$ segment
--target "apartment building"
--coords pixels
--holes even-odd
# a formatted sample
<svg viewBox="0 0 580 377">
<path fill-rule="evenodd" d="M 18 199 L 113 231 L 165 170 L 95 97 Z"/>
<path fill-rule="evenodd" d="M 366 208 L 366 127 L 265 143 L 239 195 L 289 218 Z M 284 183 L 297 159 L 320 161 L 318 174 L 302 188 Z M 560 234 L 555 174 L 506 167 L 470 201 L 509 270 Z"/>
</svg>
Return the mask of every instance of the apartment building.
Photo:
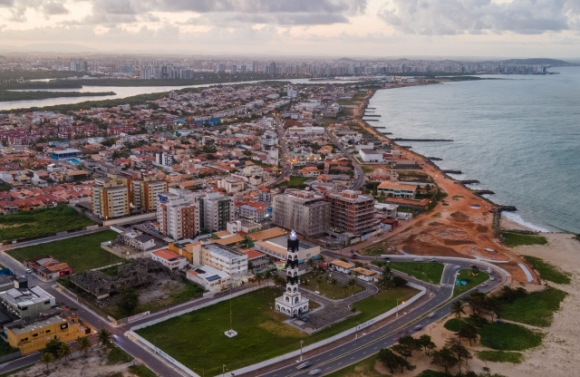
<svg viewBox="0 0 580 377">
<path fill-rule="evenodd" d="M 345 190 L 340 192 L 330 192 L 327 196 L 327 200 L 330 204 L 330 226 L 334 229 L 339 229 L 343 232 L 351 233 L 356 236 L 360 236 L 371 232 L 377 229 L 378 222 L 375 218 L 376 211 L 374 207 L 374 198 L 360 194 L 356 191 L 352 190 Z"/>
<path fill-rule="evenodd" d="M 301 234 L 310 236 L 323 233 L 328 230 L 330 222 L 330 203 L 326 202 L 323 196 L 308 191 L 300 190 L 287 190 L 285 193 L 274 196 L 272 202 L 272 222 L 277 225 L 287 229 L 291 229 Z"/>
<path fill-rule="evenodd" d="M 200 208 L 200 204 L 196 201 L 193 193 L 182 190 L 170 189 L 170 192 L 166 192 L 157 194 L 157 221 L 159 224 L 159 229 L 160 233 L 176 240 L 194 238 L 201 231 Z"/>
<path fill-rule="evenodd" d="M 201 265 L 207 265 L 231 275 L 239 275 L 248 271 L 248 255 L 242 252 L 217 244 L 205 244 L 201 247 L 200 262 Z"/>
<path fill-rule="evenodd" d="M 384 181 L 379 184 L 376 191 L 384 193 L 388 197 L 404 199 L 415 199 L 415 194 L 418 186 L 408 184 L 404 184 L 397 182 L 388 181 Z"/>
<path fill-rule="evenodd" d="M 201 229 L 202 229 L 212 232 L 219 231 L 227 229 L 227 223 L 234 220 L 234 216 L 235 206 L 232 198 L 218 193 L 208 193 L 198 198 L 200 205 L 200 213 Z"/>
<path fill-rule="evenodd" d="M 144 179 L 145 180 L 133 181 L 133 205 L 136 210 L 149 211 L 156 210 L 158 194 L 168 191 L 168 183 L 164 181 Z"/>
<path fill-rule="evenodd" d="M 112 178 L 98 179 L 95 180 L 96 184 L 92 190 L 92 212 L 103 220 L 130 215 L 129 184 L 129 180 L 126 178 Z"/>
<path fill-rule="evenodd" d="M 19 318 L 28 320 L 37 318 L 40 314 L 47 311 L 56 305 L 55 298 L 41 288 L 37 286 L 30 288 L 28 286 L 28 282 L 26 278 L 19 278 L 14 281 L 14 287 L 0 293 L 0 303 L 6 310 Z"/>
</svg>

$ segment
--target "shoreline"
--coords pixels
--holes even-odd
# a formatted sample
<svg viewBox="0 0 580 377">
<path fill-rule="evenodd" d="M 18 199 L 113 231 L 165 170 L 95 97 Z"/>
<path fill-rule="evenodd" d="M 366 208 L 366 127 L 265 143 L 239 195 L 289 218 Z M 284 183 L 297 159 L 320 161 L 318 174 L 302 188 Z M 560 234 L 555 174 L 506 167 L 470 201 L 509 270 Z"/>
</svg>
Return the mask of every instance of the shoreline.
<svg viewBox="0 0 580 377">
<path fill-rule="evenodd" d="M 449 176 L 434 162 L 428 159 L 421 154 L 411 149 L 404 148 L 394 139 L 393 135 L 386 135 L 377 129 L 371 126 L 363 117 L 371 99 L 374 97 L 378 90 L 397 89 L 397 88 L 413 86 L 433 85 L 433 82 L 419 82 L 406 85 L 399 85 L 385 88 L 373 89 L 369 89 L 372 93 L 365 99 L 360 109 L 360 113 L 358 119 L 364 124 L 368 131 L 372 130 L 373 133 L 388 140 L 392 144 L 397 145 L 400 149 L 405 149 L 412 155 L 421 160 L 422 163 L 431 165 L 439 174 L 446 175 L 452 180 L 459 182 L 459 179 Z M 500 223 L 509 223 L 509 229 L 514 229 L 538 232 L 541 233 L 568 233 L 573 234 L 575 233 L 567 230 L 551 230 L 543 226 L 532 223 L 523 218 L 516 212 L 502 211 L 500 219 Z M 482 199 L 497 207 L 502 206 L 487 197 L 481 196 Z M 466 186 L 467 189 L 473 192 L 474 190 Z M 438 83 L 448 82 L 442 81 Z M 500 225 L 501 228 L 506 228 L 504 227 Z"/>
</svg>

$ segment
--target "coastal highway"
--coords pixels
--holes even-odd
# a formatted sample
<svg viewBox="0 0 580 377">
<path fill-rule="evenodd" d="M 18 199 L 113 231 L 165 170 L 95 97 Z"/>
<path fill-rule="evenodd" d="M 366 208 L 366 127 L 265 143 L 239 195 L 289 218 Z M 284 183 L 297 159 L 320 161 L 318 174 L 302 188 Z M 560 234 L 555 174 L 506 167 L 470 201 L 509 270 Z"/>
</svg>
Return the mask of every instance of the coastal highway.
<svg viewBox="0 0 580 377">
<path fill-rule="evenodd" d="M 367 334 L 364 329 L 360 330 L 351 342 L 346 343 L 332 349 L 303 360 L 311 363 L 308 369 L 300 370 L 295 369 L 299 363 L 295 360 L 289 360 L 279 363 L 278 369 L 260 374 L 249 373 L 246 375 L 257 375 L 267 377 L 307 376 L 309 371 L 315 369 L 321 369 L 321 375 L 328 374 L 360 361 L 377 353 L 381 348 L 390 347 L 396 343 L 396 338 L 405 335 L 411 335 L 417 331 L 416 326 L 424 327 L 450 314 L 451 305 L 456 301 L 468 295 L 467 292 L 448 302 L 452 295 L 456 274 L 459 269 L 470 269 L 473 264 L 483 271 L 491 267 L 488 263 L 464 258 L 455 258 L 445 257 L 445 266 L 441 280 L 441 285 L 437 287 L 424 284 L 428 289 L 427 297 L 430 299 L 424 304 L 399 313 L 399 318 L 383 327 Z M 484 292 L 488 292 L 500 286 L 506 280 L 502 277 L 501 281 L 487 281 L 475 289 Z M 504 271 L 495 266 L 492 270 L 493 276 L 505 275 Z M 404 256 L 401 261 L 412 261 L 418 257 Z M 431 312 L 435 314 L 431 317 L 426 315 Z M 439 260 L 444 257 L 435 257 Z"/>
</svg>

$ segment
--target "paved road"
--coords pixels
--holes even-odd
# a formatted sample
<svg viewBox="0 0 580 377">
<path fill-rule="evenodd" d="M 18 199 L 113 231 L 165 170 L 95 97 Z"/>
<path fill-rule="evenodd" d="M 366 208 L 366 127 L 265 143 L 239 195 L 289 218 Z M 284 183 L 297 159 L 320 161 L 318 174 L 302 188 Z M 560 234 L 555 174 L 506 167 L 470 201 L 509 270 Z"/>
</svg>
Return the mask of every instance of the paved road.
<svg viewBox="0 0 580 377">
<path fill-rule="evenodd" d="M 272 186 L 282 183 L 284 179 L 290 175 L 292 171 L 292 165 L 289 158 L 289 154 L 287 142 L 283 125 L 281 119 L 275 117 L 275 125 L 278 136 L 279 144 L 281 148 L 281 152 L 279 156 L 282 166 L 282 172 L 280 176 L 272 182 L 267 185 Z"/>
<path fill-rule="evenodd" d="M 338 139 L 335 134 L 327 129 L 327 134 L 329 135 L 333 142 L 340 150 L 351 162 L 355 170 L 354 175 L 354 180 L 350 188 L 354 190 L 358 190 L 362 187 L 364 183 L 365 177 L 364 173 L 361 167 L 355 159 L 350 154 L 343 145 Z"/>
</svg>

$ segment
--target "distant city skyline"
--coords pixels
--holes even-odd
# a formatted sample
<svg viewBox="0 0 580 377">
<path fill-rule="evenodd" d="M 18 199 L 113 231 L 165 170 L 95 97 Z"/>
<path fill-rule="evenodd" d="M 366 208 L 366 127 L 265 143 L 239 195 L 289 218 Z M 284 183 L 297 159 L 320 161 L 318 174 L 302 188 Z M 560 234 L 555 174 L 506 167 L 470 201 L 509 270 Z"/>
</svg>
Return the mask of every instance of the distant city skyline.
<svg viewBox="0 0 580 377">
<path fill-rule="evenodd" d="M 51 0 L 0 0 L 0 53 L 48 51 L 70 53 L 136 53 L 198 55 L 236 55 L 348 57 L 521 57 L 545 57 L 567 59 L 580 59 L 580 2 L 573 0 L 486 0 L 476 1 L 454 0 L 164 0 L 66 0 L 62 2 Z"/>
</svg>

